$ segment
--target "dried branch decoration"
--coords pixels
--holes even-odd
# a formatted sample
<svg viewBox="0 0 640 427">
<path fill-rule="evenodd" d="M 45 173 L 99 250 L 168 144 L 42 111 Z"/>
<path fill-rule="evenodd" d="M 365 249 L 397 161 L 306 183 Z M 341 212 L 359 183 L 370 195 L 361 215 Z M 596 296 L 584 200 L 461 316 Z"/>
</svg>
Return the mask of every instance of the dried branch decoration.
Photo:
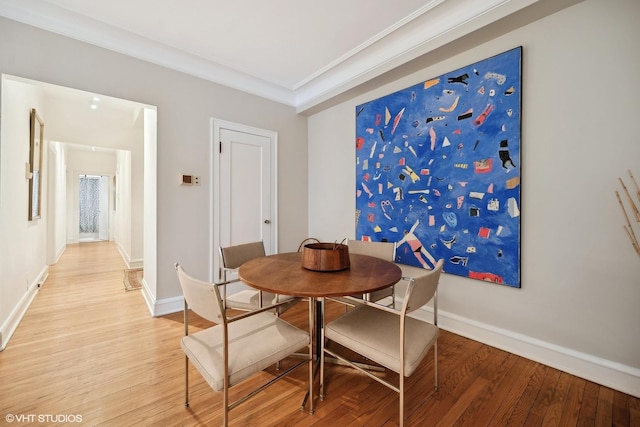
<svg viewBox="0 0 640 427">
<path fill-rule="evenodd" d="M 615 193 L 624 215 L 626 222 L 624 228 L 637 254 L 640 256 L 640 244 L 639 242 L 633 226 L 621 197 L 617 190 Z M 640 228 L 640 211 L 635 201 L 630 192 L 621 178 L 619 178 L 620 183 L 626 196 L 627 203 L 632 215 L 632 219 L 635 219 L 636 228 Z M 635 196 L 637 199 L 639 205 L 640 203 L 640 189 L 637 182 L 632 174 L 630 170 L 627 171 L 635 188 Z"/>
</svg>

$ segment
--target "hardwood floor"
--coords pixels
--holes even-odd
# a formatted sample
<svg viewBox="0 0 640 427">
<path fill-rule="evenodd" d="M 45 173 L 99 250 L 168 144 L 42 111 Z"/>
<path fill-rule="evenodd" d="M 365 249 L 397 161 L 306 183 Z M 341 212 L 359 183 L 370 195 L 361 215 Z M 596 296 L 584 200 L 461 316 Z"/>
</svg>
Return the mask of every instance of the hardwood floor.
<svg viewBox="0 0 640 427">
<path fill-rule="evenodd" d="M 14 425 L 43 425 L 66 420 L 69 425 L 144 426 L 168 426 L 217 425 L 221 424 L 220 395 L 211 390 L 194 368 L 190 366 L 191 406 L 184 408 L 184 357 L 178 343 L 183 333 L 182 313 L 156 318 L 150 317 L 140 291 L 125 292 L 122 281 L 125 267 L 114 244 L 104 242 L 69 245 L 58 264 L 51 267 L 49 276 L 5 350 L 0 355 L 0 425 L 15 415 Z M 407 382 L 406 425 L 411 426 L 574 426 L 640 426 L 640 399 L 630 396 L 468 339 L 443 331 L 439 341 L 440 390 L 433 391 L 433 356 L 429 353 L 418 370 Z M 300 410 L 307 372 L 302 368 L 231 412 L 231 426 L 397 426 L 398 394 L 344 366 L 330 365 L 328 369 L 326 400 L 316 402 L 316 412 L 312 415 Z M 301 303 L 285 313 L 283 318 L 302 327 L 307 323 L 306 303 Z M 192 328 L 208 326 L 206 322 L 192 314 Z M 339 315 L 343 307 L 328 306 L 328 317 Z M 241 384 L 234 389 L 241 391 L 253 384 Z M 268 378 L 270 373 L 265 371 L 260 378 Z M 74 423 L 74 417 L 81 418 L 82 423 Z"/>
</svg>

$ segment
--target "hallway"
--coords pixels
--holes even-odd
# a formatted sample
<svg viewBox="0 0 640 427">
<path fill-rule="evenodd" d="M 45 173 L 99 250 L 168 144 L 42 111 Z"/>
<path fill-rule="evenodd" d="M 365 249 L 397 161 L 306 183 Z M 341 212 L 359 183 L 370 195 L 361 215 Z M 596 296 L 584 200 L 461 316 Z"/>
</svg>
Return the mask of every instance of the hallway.
<svg viewBox="0 0 640 427">
<path fill-rule="evenodd" d="M 175 322 L 169 318 L 151 318 L 140 291 L 125 292 L 122 280 L 125 266 L 115 245 L 111 242 L 70 244 L 56 265 L 51 266 L 49 275 L 6 348 L 0 355 L 0 411 L 2 415 L 57 414 L 82 417 L 83 424 L 133 425 L 146 423 L 150 417 L 147 411 L 157 413 L 172 407 L 182 409 L 182 378 L 183 360 L 180 356 L 179 337 L 182 333 L 181 312 Z"/>
</svg>

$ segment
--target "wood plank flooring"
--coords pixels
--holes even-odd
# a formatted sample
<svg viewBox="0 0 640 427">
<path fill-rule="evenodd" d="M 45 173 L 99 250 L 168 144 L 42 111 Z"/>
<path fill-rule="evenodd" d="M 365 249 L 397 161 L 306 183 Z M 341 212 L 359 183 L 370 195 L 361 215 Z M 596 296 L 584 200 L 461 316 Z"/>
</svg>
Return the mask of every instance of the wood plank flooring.
<svg viewBox="0 0 640 427">
<path fill-rule="evenodd" d="M 7 415 L 17 416 L 12 425 L 53 425 L 52 419 L 73 421 L 72 416 L 81 417 L 81 422 L 67 425 L 142 426 L 176 426 L 221 425 L 220 395 L 211 390 L 191 366 L 191 406 L 184 408 L 184 357 L 178 343 L 183 333 L 182 312 L 158 318 L 151 318 L 140 291 L 125 292 L 122 281 L 125 266 L 112 242 L 70 244 L 57 265 L 51 267 L 49 276 L 5 350 L 0 353 L 0 425 L 9 424 Z M 433 355 L 429 353 L 418 370 L 407 382 L 405 426 L 640 426 L 640 399 L 616 391 L 463 337 L 443 331 L 439 341 L 440 390 L 433 390 Z M 378 383 L 344 366 L 331 365 L 327 368 L 327 399 L 316 402 L 316 412 L 312 415 L 300 410 L 307 372 L 302 368 L 231 412 L 231 426 L 396 426 L 398 422 L 398 395 Z M 305 328 L 307 320 L 306 302 L 302 302 L 282 316 L 294 324 Z M 192 330 L 208 326 L 204 320 L 191 316 Z M 343 307 L 328 304 L 328 317 L 339 315 Z M 255 379 L 234 388 L 240 392 L 255 384 Z M 267 369 L 258 380 L 268 379 L 272 373 Z"/>
</svg>

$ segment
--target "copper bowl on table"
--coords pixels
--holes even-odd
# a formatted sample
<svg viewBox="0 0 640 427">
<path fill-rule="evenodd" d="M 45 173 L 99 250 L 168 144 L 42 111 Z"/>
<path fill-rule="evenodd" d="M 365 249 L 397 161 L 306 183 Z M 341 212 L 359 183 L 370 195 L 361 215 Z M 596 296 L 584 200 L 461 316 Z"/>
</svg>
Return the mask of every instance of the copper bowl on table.
<svg viewBox="0 0 640 427">
<path fill-rule="evenodd" d="M 348 269 L 350 265 L 348 246 L 341 243 L 313 243 L 304 245 L 302 253 L 302 267 L 309 270 L 323 272 L 338 271 Z"/>
</svg>

